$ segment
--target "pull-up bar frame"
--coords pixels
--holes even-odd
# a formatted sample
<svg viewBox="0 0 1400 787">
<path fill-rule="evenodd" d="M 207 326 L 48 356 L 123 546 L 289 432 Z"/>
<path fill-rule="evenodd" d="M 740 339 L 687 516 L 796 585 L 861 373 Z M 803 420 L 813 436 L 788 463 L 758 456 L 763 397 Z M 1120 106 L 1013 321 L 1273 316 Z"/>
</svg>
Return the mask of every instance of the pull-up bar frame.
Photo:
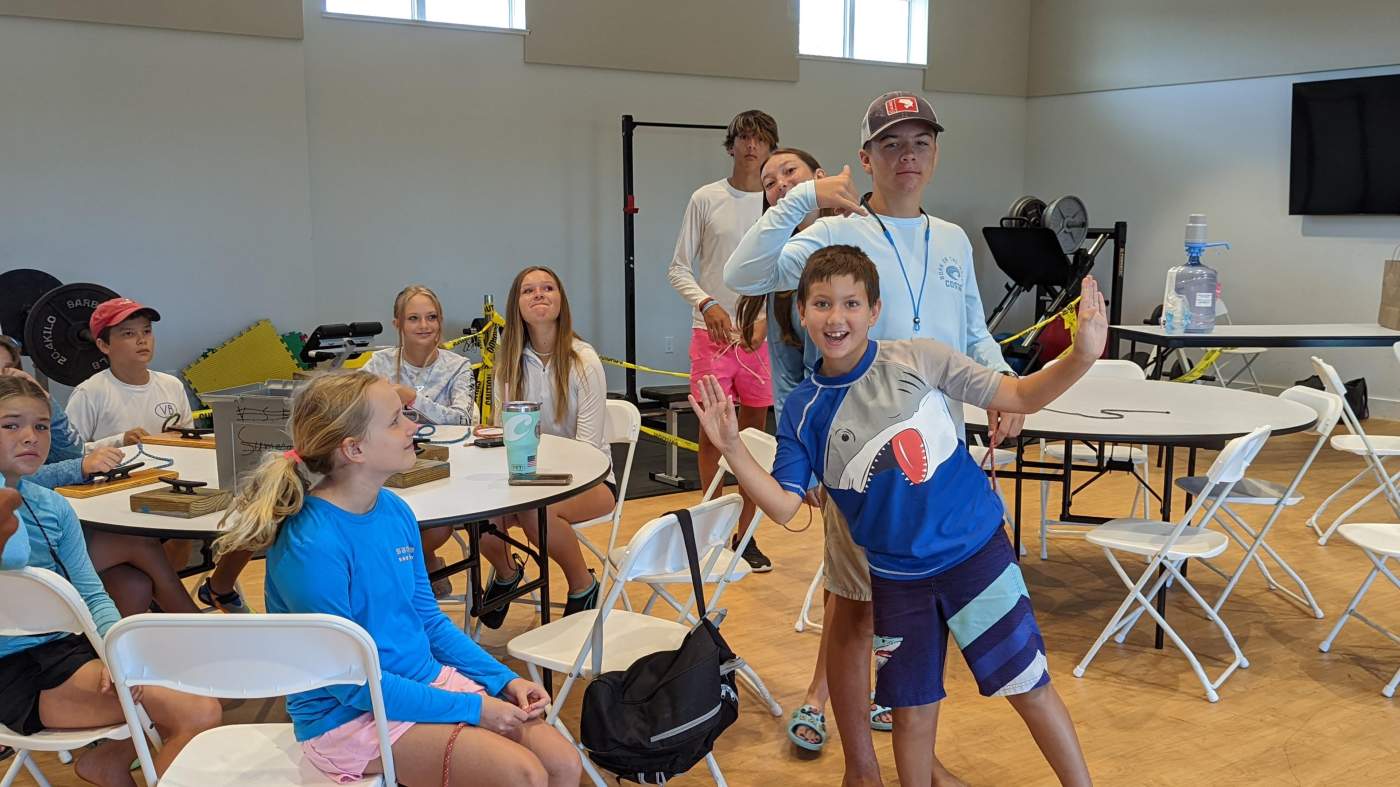
<svg viewBox="0 0 1400 787">
<path fill-rule="evenodd" d="M 634 193 L 634 169 L 633 146 L 634 131 L 638 128 L 666 128 L 712 130 L 727 130 L 727 125 L 694 124 L 659 122 L 638 122 L 629 114 L 622 117 L 623 196 L 624 267 L 626 337 L 625 360 L 630 364 L 637 364 L 636 339 L 635 232 L 634 217 L 639 210 Z M 638 395 L 635 369 L 629 367 L 626 371 L 626 399 L 634 404 L 638 403 Z"/>
</svg>

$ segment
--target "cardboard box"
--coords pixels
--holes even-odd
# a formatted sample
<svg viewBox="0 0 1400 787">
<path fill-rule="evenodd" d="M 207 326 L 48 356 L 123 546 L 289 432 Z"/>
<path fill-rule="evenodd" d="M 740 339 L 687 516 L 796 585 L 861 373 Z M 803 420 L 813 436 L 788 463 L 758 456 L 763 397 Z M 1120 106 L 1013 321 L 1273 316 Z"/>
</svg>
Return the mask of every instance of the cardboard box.
<svg viewBox="0 0 1400 787">
<path fill-rule="evenodd" d="M 1400 330 L 1400 260 L 1386 260 L 1382 280 L 1381 295 L 1378 322 L 1381 326 L 1395 330 Z"/>
</svg>

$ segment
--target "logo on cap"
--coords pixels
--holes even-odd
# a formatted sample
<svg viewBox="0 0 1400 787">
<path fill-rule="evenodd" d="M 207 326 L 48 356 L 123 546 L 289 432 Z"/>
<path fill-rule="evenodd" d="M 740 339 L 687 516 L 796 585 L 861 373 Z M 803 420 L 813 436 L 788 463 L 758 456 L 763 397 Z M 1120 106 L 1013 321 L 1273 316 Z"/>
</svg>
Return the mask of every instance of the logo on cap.
<svg viewBox="0 0 1400 787">
<path fill-rule="evenodd" d="M 887 115 L 918 111 L 918 102 L 914 97 L 906 96 L 899 96 L 894 98 L 888 99 L 885 103 L 885 111 Z"/>
</svg>

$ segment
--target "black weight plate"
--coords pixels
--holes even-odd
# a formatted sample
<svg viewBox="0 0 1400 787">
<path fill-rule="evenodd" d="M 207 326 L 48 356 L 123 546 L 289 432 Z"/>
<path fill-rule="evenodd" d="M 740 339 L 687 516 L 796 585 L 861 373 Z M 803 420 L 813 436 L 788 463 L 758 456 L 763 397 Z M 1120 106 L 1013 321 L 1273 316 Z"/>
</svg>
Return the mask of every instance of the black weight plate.
<svg viewBox="0 0 1400 787">
<path fill-rule="evenodd" d="M 56 382 L 74 387 L 109 364 L 106 357 L 98 348 L 88 329 L 89 318 L 99 303 L 119 296 L 114 291 L 100 285 L 88 283 L 74 283 L 60 286 L 44 294 L 31 308 L 24 330 L 24 345 L 37 370 Z"/>
<path fill-rule="evenodd" d="M 1028 195 L 1020 198 L 1013 202 L 1006 217 L 1013 220 L 1009 226 L 1042 227 L 1042 218 L 1045 208 L 1045 202 L 1033 196 Z"/>
<path fill-rule="evenodd" d="M 43 271 L 32 269 L 13 269 L 0 274 L 0 332 L 19 341 L 23 341 L 25 318 L 35 302 L 44 294 L 60 286 L 61 282 L 53 276 Z"/>
</svg>

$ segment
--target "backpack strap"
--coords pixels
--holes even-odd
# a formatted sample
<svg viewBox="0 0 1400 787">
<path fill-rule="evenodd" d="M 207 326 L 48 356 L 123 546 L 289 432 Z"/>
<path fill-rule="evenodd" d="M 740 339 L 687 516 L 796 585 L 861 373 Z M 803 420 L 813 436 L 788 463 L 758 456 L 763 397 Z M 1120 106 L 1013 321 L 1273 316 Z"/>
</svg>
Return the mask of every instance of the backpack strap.
<svg viewBox="0 0 1400 787">
<path fill-rule="evenodd" d="M 702 580 L 699 565 L 699 559 L 691 512 L 687 509 L 679 509 L 668 513 L 677 517 L 685 545 L 699 619 L 704 619 L 707 613 Z"/>
</svg>

